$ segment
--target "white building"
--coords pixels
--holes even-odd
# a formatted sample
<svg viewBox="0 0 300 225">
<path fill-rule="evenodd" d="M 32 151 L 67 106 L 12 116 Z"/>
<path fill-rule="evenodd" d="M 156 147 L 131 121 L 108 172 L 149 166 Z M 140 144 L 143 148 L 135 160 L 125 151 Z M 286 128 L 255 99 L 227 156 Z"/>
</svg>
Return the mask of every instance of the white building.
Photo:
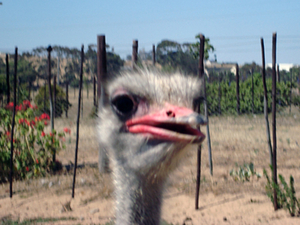
<svg viewBox="0 0 300 225">
<path fill-rule="evenodd" d="M 236 63 L 220 63 L 208 60 L 206 60 L 204 64 L 205 68 L 205 71 L 206 69 L 208 73 L 213 71 L 216 72 L 230 72 L 236 75 Z"/>
<path fill-rule="evenodd" d="M 281 63 L 277 64 L 276 63 L 276 67 L 277 69 L 277 65 L 279 65 L 279 72 L 280 70 L 284 70 L 288 72 L 289 72 L 292 67 L 296 66 L 298 65 L 292 64 L 284 63 Z M 272 68 L 272 63 L 268 63 L 266 66 L 267 68 L 269 68 L 267 67 Z"/>
</svg>

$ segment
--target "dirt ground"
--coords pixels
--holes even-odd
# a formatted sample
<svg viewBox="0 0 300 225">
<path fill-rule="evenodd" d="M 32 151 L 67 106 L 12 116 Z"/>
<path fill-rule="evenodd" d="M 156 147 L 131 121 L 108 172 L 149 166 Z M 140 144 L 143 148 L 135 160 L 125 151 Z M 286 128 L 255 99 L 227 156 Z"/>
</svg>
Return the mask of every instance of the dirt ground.
<svg viewBox="0 0 300 225">
<path fill-rule="evenodd" d="M 248 181 L 235 181 L 229 171 L 245 164 L 253 163 L 255 171 L 262 175 L 264 167 L 269 170 L 269 159 L 264 120 L 263 116 L 248 115 L 246 116 L 223 116 L 210 118 L 210 127 L 213 164 L 213 176 L 211 176 L 208 161 L 207 142 L 204 143 L 202 153 L 202 168 L 199 205 L 199 209 L 195 211 L 196 161 L 196 152 L 188 152 L 179 169 L 171 175 L 164 196 L 164 201 L 162 211 L 162 218 L 166 224 L 300 224 L 300 218 L 290 217 L 288 212 L 282 209 L 275 212 L 265 190 L 266 180 L 263 176 L 259 179 L 254 176 Z M 65 168 L 61 174 L 27 181 L 17 181 L 13 183 L 14 197 L 9 199 L 9 184 L 0 184 L 0 224 L 11 224 L 7 221 L 20 221 L 19 224 L 111 224 L 114 218 L 113 185 L 109 174 L 101 175 L 98 171 L 97 164 L 98 154 L 94 119 L 89 117 L 92 107 L 92 94 L 90 90 L 90 97 L 84 91 L 84 99 L 83 116 L 80 123 L 80 133 L 78 162 L 80 166 L 77 171 L 75 195 L 73 200 L 71 196 L 72 190 L 73 171 Z M 288 181 L 290 175 L 294 175 L 296 192 L 300 193 L 300 141 L 299 137 L 300 127 L 300 116 L 299 109 L 293 108 L 291 116 L 288 112 L 278 114 L 277 125 L 278 173 L 283 175 Z M 67 148 L 59 153 L 57 157 L 64 165 L 72 165 L 74 158 L 76 127 L 77 96 L 73 96 L 73 89 L 69 94 L 73 105 L 69 113 L 69 118 L 64 117 L 55 121 L 55 127 L 58 131 L 64 127 L 70 127 L 72 131 L 71 136 L 67 138 Z"/>
</svg>

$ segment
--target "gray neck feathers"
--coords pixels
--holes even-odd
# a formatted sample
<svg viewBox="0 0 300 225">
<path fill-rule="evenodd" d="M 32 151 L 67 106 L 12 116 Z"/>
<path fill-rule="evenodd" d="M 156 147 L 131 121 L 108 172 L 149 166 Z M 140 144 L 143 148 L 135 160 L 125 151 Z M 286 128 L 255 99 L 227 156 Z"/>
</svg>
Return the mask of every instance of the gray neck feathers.
<svg viewBox="0 0 300 225">
<path fill-rule="evenodd" d="M 116 194 L 116 225 L 124 225 L 135 224 L 139 225 L 144 224 L 154 224 L 152 225 L 160 224 L 160 215 L 162 194 L 163 190 L 164 182 L 163 180 L 157 180 L 153 181 L 147 180 L 147 176 L 142 176 L 132 171 L 125 170 L 121 167 L 117 167 L 115 172 L 116 180 L 115 178 Z"/>
</svg>

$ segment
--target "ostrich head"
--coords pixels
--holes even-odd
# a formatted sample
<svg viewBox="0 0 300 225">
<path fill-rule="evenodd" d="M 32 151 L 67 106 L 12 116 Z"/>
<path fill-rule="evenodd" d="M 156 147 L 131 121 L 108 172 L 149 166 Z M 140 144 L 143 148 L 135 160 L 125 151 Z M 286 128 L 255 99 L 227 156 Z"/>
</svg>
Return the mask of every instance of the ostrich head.
<svg viewBox="0 0 300 225">
<path fill-rule="evenodd" d="M 168 174 L 175 168 L 188 148 L 194 147 L 201 143 L 205 137 L 199 130 L 199 126 L 205 124 L 203 117 L 193 111 L 202 99 L 201 81 L 195 77 L 183 75 L 178 73 L 172 74 L 164 74 L 147 70 L 141 70 L 133 72 L 125 72 L 105 83 L 103 87 L 101 105 L 99 109 L 99 136 L 101 148 L 105 150 L 110 160 L 114 176 L 116 195 L 116 224 L 159 224 L 161 200 L 163 187 Z"/>
</svg>

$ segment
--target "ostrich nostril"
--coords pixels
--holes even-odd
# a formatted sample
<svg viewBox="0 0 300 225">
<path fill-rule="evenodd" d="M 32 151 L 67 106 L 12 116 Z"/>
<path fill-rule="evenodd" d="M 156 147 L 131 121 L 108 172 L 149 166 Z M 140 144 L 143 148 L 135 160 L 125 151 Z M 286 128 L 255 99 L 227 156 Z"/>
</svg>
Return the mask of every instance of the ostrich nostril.
<svg viewBox="0 0 300 225">
<path fill-rule="evenodd" d="M 175 117 L 175 113 L 172 111 L 170 110 L 166 112 L 167 116 L 170 117 Z"/>
</svg>

